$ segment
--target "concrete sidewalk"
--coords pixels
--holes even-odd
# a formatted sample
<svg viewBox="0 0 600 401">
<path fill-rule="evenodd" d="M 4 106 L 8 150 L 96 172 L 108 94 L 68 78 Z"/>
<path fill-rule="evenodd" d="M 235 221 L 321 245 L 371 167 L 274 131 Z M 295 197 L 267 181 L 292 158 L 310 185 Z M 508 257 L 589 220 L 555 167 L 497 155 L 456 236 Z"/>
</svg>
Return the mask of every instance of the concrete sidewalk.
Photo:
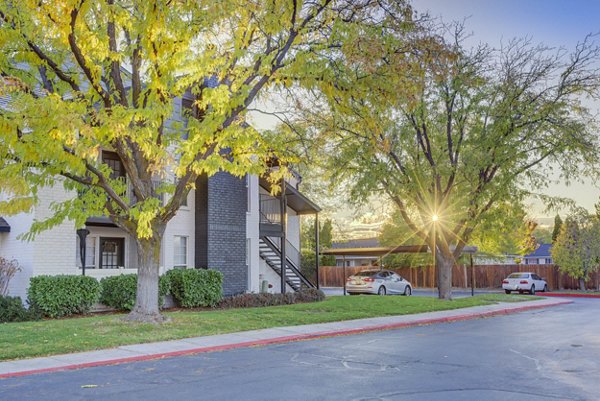
<svg viewBox="0 0 600 401">
<path fill-rule="evenodd" d="M 5 362 L 0 362 L 0 379 L 4 378 L 114 364 L 217 351 L 326 337 L 355 334 L 372 331 L 385 330 L 481 318 L 567 304 L 573 301 L 550 299 L 513 303 L 504 303 L 445 311 L 432 312 L 419 314 L 381 317 L 317 324 L 266 329 L 161 342 L 122 346 L 111 349 Z"/>
</svg>

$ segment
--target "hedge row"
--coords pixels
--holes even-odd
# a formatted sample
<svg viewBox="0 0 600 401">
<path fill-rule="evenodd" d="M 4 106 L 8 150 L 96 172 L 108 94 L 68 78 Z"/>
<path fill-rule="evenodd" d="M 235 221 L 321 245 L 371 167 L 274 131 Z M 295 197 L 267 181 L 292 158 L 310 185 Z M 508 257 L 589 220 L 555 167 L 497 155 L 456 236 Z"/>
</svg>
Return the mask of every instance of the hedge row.
<svg viewBox="0 0 600 401">
<path fill-rule="evenodd" d="M 37 308 L 44 316 L 55 318 L 75 314 L 88 313 L 93 305 L 99 300 L 100 292 L 100 283 L 95 279 L 89 276 L 67 275 L 58 275 L 54 276 L 38 276 L 30 278 L 30 285 L 28 291 L 28 299 L 29 303 L 33 308 Z"/>
<path fill-rule="evenodd" d="M 28 294 L 29 310 L 25 309 L 19 297 L 0 297 L 0 322 L 20 321 L 37 319 L 43 316 L 55 318 L 75 314 L 88 313 L 94 304 L 99 301 L 107 306 L 120 310 L 131 310 L 135 304 L 137 288 L 137 274 L 128 274 L 103 278 L 100 282 L 89 276 L 62 275 L 54 276 L 39 276 L 31 278 Z M 258 294 L 243 294 L 223 299 L 222 286 L 223 276 L 219 271 L 200 269 L 173 269 L 159 279 L 159 305 L 163 305 L 165 296 L 170 293 L 178 305 L 185 308 L 206 307 L 236 308 L 241 307 L 259 307 L 321 301 L 326 297 L 322 291 L 314 289 L 303 290 L 295 293 L 277 294 L 262 293 Z"/>
<path fill-rule="evenodd" d="M 106 277 L 100 280 L 102 289 L 100 297 L 100 302 L 105 305 L 116 309 L 129 311 L 133 309 L 136 300 L 137 286 L 137 274 L 125 274 L 116 276 Z M 164 303 L 164 298 L 170 291 L 171 286 L 169 280 L 165 275 L 159 278 L 159 304 L 161 307 Z"/>
<path fill-rule="evenodd" d="M 90 276 L 61 275 L 53 276 L 38 276 L 31 278 L 28 294 L 28 300 L 30 307 L 39 312 L 44 316 L 54 318 L 75 314 L 88 313 L 93 305 L 98 301 L 110 307 L 120 310 L 131 310 L 135 303 L 137 288 L 137 274 L 128 274 L 103 278 L 100 282 Z M 170 271 L 159 279 L 159 305 L 163 305 L 165 296 L 171 293 L 180 307 L 215 306 L 222 298 L 222 273 L 213 270 L 195 269 L 177 269 Z M 21 317 L 21 312 L 11 306 L 12 313 Z M 11 300 L 2 302 L 16 302 Z"/>
<path fill-rule="evenodd" d="M 315 289 L 305 289 L 297 292 L 281 294 L 279 293 L 274 294 L 268 293 L 257 293 L 242 294 L 226 298 L 220 302 L 219 307 L 224 308 L 236 308 L 257 307 L 276 306 L 300 303 L 317 302 L 325 299 L 325 295 L 321 290 Z"/>
<path fill-rule="evenodd" d="M 0 323 L 37 320 L 41 317 L 41 313 L 36 308 L 30 307 L 29 309 L 25 308 L 20 297 L 0 296 Z"/>
</svg>

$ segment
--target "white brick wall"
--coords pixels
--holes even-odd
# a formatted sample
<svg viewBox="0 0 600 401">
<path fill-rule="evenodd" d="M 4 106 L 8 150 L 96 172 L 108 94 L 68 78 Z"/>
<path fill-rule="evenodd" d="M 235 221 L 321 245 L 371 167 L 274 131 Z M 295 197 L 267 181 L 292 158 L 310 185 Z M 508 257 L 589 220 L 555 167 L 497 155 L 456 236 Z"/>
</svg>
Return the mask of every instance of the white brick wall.
<svg viewBox="0 0 600 401">
<path fill-rule="evenodd" d="M 61 224 L 48 231 L 43 232 L 37 236 L 33 242 L 33 275 L 80 274 L 75 262 L 76 242 L 76 228 L 74 223 L 70 221 L 66 221 Z M 35 211 L 35 220 L 43 220 L 51 216 L 52 212 L 49 206 L 54 202 L 58 202 L 66 200 L 75 195 L 66 192 L 60 183 L 52 187 L 44 188 L 40 195 L 40 202 Z"/>
<path fill-rule="evenodd" d="M 9 283 L 8 294 L 12 296 L 20 296 L 24 301 L 26 298 L 26 290 L 29 283 L 29 279 L 33 273 L 33 243 L 18 240 L 17 236 L 28 231 L 33 219 L 33 213 L 23 213 L 13 216 L 3 216 L 11 227 L 10 233 L 0 233 L 0 256 L 10 260 L 15 258 L 21 267 L 21 271 L 17 273 Z"/>
</svg>

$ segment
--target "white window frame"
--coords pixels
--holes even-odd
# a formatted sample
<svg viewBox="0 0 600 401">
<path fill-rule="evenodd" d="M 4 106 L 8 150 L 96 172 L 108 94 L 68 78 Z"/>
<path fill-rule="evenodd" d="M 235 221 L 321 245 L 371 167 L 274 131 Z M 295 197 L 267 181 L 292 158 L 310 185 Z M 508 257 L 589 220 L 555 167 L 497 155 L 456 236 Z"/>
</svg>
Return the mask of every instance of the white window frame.
<svg viewBox="0 0 600 401">
<path fill-rule="evenodd" d="M 94 269 L 98 268 L 98 236 L 94 235 L 88 235 L 86 238 L 86 269 Z M 81 270 L 80 262 L 81 264 L 80 249 L 79 243 L 80 239 L 77 235 L 76 240 L 76 266 Z M 90 241 L 93 246 L 93 251 L 90 253 Z M 92 264 L 88 264 L 88 259 L 92 258 Z"/>
<path fill-rule="evenodd" d="M 173 268 L 187 268 L 189 263 L 188 264 L 189 258 L 189 236 L 181 235 L 174 235 L 173 246 Z M 182 254 L 177 252 L 177 247 L 180 246 L 181 242 L 176 242 L 181 239 L 185 239 L 185 252 Z M 178 256 L 184 256 L 185 258 L 184 263 L 179 263 Z"/>
</svg>

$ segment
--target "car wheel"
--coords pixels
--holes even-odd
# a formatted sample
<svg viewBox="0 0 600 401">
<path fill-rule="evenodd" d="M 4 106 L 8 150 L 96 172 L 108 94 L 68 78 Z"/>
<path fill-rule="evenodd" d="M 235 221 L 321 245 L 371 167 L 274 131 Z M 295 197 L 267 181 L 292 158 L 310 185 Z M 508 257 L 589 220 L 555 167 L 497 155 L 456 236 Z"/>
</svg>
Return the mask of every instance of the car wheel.
<svg viewBox="0 0 600 401">
<path fill-rule="evenodd" d="M 511 290 L 505 290 L 506 295 L 507 294 L 511 294 Z"/>
<path fill-rule="evenodd" d="M 405 296 L 410 296 L 412 294 L 412 290 L 410 286 L 406 286 L 403 294 Z"/>
<path fill-rule="evenodd" d="M 532 284 L 532 285 L 529 292 L 530 294 L 531 295 L 535 295 L 535 285 Z"/>
<path fill-rule="evenodd" d="M 543 291 L 544 293 L 548 292 L 548 287 L 549 286 L 545 285 Z"/>
<path fill-rule="evenodd" d="M 384 287 L 383 285 L 379 287 L 377 294 L 380 295 L 386 295 L 386 290 L 385 285 Z"/>
</svg>

